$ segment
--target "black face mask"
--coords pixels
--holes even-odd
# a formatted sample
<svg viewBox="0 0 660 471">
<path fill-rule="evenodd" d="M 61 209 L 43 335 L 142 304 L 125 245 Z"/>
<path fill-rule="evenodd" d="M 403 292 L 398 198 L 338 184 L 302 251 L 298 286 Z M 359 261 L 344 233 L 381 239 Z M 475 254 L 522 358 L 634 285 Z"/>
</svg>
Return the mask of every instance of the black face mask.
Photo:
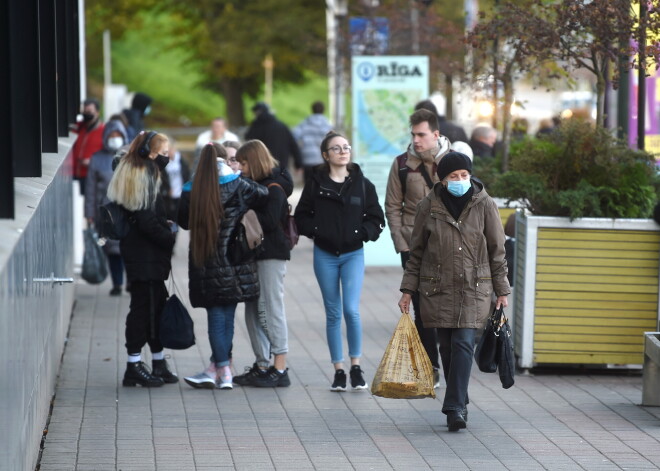
<svg viewBox="0 0 660 471">
<path fill-rule="evenodd" d="M 169 157 L 162 155 L 158 154 L 156 158 L 155 157 L 155 162 L 159 169 L 161 170 L 165 170 L 165 168 L 168 164 L 170 160 L 169 161 Z"/>
<path fill-rule="evenodd" d="M 87 123 L 91 122 L 94 118 L 94 115 L 91 113 L 84 113 L 82 114 L 83 118 L 83 122 Z"/>
</svg>

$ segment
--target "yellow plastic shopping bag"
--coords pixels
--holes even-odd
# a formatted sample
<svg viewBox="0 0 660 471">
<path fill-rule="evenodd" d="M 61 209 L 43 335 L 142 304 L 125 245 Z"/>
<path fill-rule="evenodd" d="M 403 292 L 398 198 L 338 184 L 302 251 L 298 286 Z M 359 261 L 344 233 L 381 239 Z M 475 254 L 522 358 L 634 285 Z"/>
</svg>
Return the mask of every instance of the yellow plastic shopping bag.
<svg viewBox="0 0 660 471">
<path fill-rule="evenodd" d="M 373 380 L 371 390 L 373 395 L 393 399 L 435 398 L 433 379 L 433 369 L 428 356 L 422 344 L 418 333 L 408 313 L 404 313 L 401 317 L 380 363 Z"/>
</svg>

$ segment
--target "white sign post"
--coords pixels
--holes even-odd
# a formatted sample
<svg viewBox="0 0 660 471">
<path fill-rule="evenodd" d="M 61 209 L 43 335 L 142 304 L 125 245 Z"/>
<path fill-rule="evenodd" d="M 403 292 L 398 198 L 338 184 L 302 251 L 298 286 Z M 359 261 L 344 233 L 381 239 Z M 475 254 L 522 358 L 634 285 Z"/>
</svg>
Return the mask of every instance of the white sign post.
<svg viewBox="0 0 660 471">
<path fill-rule="evenodd" d="M 352 132 L 353 158 L 360 166 L 367 177 L 376 187 L 380 204 L 384 207 L 387 180 L 391 166 L 396 156 L 404 152 L 410 143 L 410 131 L 408 121 L 416 103 L 429 97 L 429 61 L 427 56 L 353 56 L 352 61 Z M 395 251 L 387 226 L 377 242 L 365 244 L 365 263 L 369 266 L 392 266 L 401 264 L 400 256 Z"/>
</svg>

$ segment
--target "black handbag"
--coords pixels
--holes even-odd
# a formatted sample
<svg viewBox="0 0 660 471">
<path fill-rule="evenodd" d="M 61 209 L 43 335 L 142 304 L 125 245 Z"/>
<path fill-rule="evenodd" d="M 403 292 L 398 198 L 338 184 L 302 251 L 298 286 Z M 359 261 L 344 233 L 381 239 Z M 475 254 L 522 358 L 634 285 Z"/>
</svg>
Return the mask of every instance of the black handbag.
<svg viewBox="0 0 660 471">
<path fill-rule="evenodd" d="M 173 293 L 167 300 L 165 304 L 161 315 L 159 331 L 159 337 L 163 347 L 178 350 L 183 350 L 195 345 L 194 323 L 186 308 L 177 295 Z M 172 277 L 172 283 L 176 292 L 177 290 Z"/>
<path fill-rule="evenodd" d="M 105 280 L 108 274 L 107 260 L 103 248 L 99 244 L 99 240 L 97 232 L 92 226 L 83 231 L 84 235 L 84 252 L 81 276 L 84 280 L 91 284 L 100 284 Z"/>
<path fill-rule="evenodd" d="M 480 340 L 475 351 L 475 360 L 480 371 L 489 373 L 493 373 L 499 371 L 500 380 L 503 388 L 507 389 L 514 385 L 515 363 L 511 335 L 512 335 L 508 320 L 504 314 L 502 306 L 499 309 L 495 309 L 488 319 Z"/>
<path fill-rule="evenodd" d="M 493 373 L 497 371 L 498 361 L 498 338 L 501 327 L 502 317 L 504 317 L 503 308 L 495 309 L 488 319 L 479 342 L 475 351 L 475 358 L 480 371 L 488 373 Z"/>
</svg>

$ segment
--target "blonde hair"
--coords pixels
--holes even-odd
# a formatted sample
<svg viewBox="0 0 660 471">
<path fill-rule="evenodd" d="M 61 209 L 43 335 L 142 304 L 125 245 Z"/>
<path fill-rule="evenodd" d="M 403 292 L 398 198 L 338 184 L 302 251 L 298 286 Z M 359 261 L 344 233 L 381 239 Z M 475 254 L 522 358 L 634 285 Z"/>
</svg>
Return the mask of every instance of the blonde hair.
<svg viewBox="0 0 660 471">
<path fill-rule="evenodd" d="M 249 177 L 253 180 L 258 182 L 273 174 L 272 169 L 279 166 L 279 162 L 273 158 L 269 151 L 263 142 L 255 139 L 256 140 L 250 140 L 243 144 L 237 152 L 235 157 L 238 162 L 242 163 L 247 161 L 250 173 Z"/>
<path fill-rule="evenodd" d="M 160 172 L 155 163 L 148 157 L 142 157 L 137 153 L 148 137 L 148 133 L 143 132 L 134 139 L 130 146 L 128 153 L 123 156 L 114 172 L 106 193 L 110 201 L 114 201 L 130 211 L 135 211 L 145 209 L 153 209 L 161 186 Z M 159 149 L 164 143 L 168 142 L 168 138 L 162 134 L 155 134 L 150 143 L 151 149 Z"/>
</svg>

